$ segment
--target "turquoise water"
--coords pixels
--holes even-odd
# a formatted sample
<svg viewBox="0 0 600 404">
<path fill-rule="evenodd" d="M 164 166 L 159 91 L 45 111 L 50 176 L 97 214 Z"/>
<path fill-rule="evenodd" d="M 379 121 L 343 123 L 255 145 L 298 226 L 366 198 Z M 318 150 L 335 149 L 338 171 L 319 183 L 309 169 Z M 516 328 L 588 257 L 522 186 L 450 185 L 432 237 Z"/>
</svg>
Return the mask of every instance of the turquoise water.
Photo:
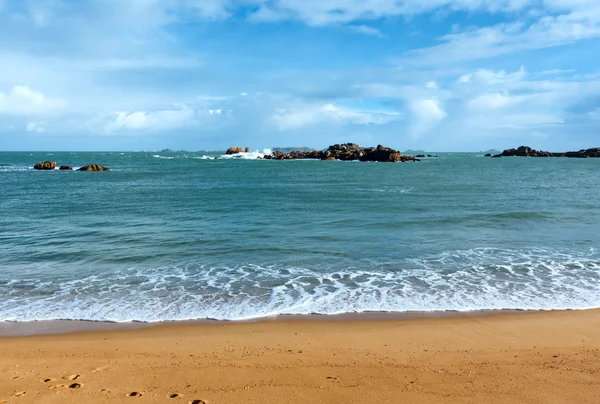
<svg viewBox="0 0 600 404">
<path fill-rule="evenodd" d="M 440 158 L 400 164 L 317 161 L 267 161 L 252 159 L 206 159 L 206 153 L 0 153 L 0 320 L 80 319 L 120 321 L 152 321 L 197 318 L 238 319 L 280 314 L 378 311 L 583 308 L 600 307 L 600 188 L 597 183 L 600 159 L 485 158 L 476 154 L 440 154 Z M 113 169 L 105 173 L 33 171 L 34 163 L 50 159 L 74 167 L 96 162 Z"/>
</svg>

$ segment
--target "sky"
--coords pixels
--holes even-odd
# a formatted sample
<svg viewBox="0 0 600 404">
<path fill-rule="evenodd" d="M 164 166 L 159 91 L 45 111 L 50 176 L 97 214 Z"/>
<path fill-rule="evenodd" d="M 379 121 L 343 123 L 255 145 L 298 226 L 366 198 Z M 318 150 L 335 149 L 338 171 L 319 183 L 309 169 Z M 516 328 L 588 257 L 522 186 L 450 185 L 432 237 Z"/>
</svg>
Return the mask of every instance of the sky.
<svg viewBox="0 0 600 404">
<path fill-rule="evenodd" d="M 528 145 L 538 149 L 561 151 L 600 146 L 600 0 L 0 0 L 0 150 L 159 150 L 164 148 L 194 150 L 220 150 L 234 145 L 256 149 L 295 146 L 322 148 L 334 143 L 352 142 L 367 146 L 382 144 L 399 149 L 420 149 L 430 151 L 478 151 Z"/>
</svg>

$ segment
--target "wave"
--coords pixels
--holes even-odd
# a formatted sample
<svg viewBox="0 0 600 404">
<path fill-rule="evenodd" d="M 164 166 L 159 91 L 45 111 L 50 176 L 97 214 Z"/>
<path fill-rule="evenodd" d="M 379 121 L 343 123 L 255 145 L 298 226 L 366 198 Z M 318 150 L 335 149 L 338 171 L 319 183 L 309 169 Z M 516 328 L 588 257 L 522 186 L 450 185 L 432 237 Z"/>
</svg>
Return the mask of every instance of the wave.
<svg viewBox="0 0 600 404">
<path fill-rule="evenodd" d="M 217 158 L 221 159 L 240 159 L 251 160 L 262 159 L 266 155 L 272 154 L 272 149 L 263 149 L 262 151 L 244 152 L 237 153 L 229 155 L 222 155 Z"/>
<path fill-rule="evenodd" d="M 600 307 L 600 258 L 594 249 L 578 254 L 535 249 L 518 251 L 489 248 L 447 252 L 433 257 L 408 259 L 398 262 L 383 262 L 359 265 L 306 267 L 280 264 L 248 264 L 213 266 L 194 264 L 148 268 L 134 267 L 70 279 L 65 276 L 42 281 L 36 277 L 25 279 L 0 279 L 0 321 L 25 321 L 59 319 L 106 321 L 157 321 L 195 319 L 239 320 L 289 314 L 334 314 L 354 312 L 463 311 L 508 309 L 523 310 L 583 309 Z"/>
<path fill-rule="evenodd" d="M 266 154 L 267 155 L 272 154 L 271 149 L 263 149 L 262 151 L 246 152 L 237 153 L 229 155 L 225 154 L 204 154 L 200 155 L 192 154 L 188 153 L 174 156 L 164 156 L 157 154 L 153 154 L 152 157 L 155 158 L 168 160 L 179 159 L 189 159 L 212 160 L 216 160 L 220 159 L 225 160 L 239 159 L 250 160 L 255 160 L 264 158 Z"/>
<path fill-rule="evenodd" d="M 0 172 L 16 172 L 29 171 L 33 170 L 33 166 L 24 166 L 4 165 L 0 165 Z"/>
</svg>

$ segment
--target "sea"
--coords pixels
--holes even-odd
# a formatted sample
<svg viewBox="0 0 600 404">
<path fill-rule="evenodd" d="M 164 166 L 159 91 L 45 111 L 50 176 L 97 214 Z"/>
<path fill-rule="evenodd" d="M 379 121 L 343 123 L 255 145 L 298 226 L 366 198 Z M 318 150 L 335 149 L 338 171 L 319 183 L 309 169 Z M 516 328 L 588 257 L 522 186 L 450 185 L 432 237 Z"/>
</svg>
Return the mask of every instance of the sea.
<svg viewBox="0 0 600 404">
<path fill-rule="evenodd" d="M 600 159 L 532 158 L 486 158 L 480 153 L 442 153 L 415 163 L 372 163 L 304 160 L 272 161 L 259 159 L 261 153 L 240 154 L 237 158 L 202 152 L 0 152 L 0 321 L 27 321 L 61 319 L 121 322 L 200 319 L 241 320 L 292 314 L 329 314 L 373 312 L 441 312 L 455 311 L 584 309 L 600 307 Z M 47 160 L 76 168 L 94 162 L 111 168 L 110 172 L 36 171 L 33 164 Z"/>
</svg>

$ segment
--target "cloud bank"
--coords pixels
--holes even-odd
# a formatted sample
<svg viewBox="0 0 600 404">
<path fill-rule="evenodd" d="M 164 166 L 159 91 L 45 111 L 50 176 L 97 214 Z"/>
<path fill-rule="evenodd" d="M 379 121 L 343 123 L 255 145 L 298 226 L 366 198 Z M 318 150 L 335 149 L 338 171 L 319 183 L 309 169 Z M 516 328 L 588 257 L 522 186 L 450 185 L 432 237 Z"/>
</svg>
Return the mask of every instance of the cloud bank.
<svg viewBox="0 0 600 404">
<path fill-rule="evenodd" d="M 146 149 L 170 147 L 197 149 L 218 149 L 236 143 L 265 147 L 276 145 L 308 145 L 318 147 L 345 140 L 387 144 L 395 147 L 434 150 L 475 150 L 509 147 L 524 143 L 551 150 L 598 146 L 600 95 L 600 4 L 595 0 L 436 0 L 417 2 L 405 0 L 103 0 L 0 0 L 0 31 L 4 39 L 0 44 L 0 147 L 7 149 L 92 149 Z"/>
</svg>

